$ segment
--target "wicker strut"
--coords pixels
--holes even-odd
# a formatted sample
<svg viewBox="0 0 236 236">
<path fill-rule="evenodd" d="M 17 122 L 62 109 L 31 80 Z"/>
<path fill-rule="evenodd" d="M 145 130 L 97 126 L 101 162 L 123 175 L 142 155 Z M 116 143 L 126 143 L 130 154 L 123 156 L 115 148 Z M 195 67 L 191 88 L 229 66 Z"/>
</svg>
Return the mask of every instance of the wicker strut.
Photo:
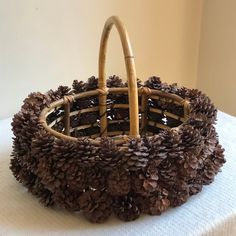
<svg viewBox="0 0 236 236">
<path fill-rule="evenodd" d="M 50 90 L 45 94 L 39 93 L 31 93 L 25 100 L 20 112 L 14 116 L 12 124 L 14 136 L 12 157 L 10 168 L 18 181 L 22 183 L 47 206 L 55 206 L 77 212 L 81 210 L 87 219 L 93 222 L 99 223 L 105 220 L 113 213 L 119 218 L 125 221 L 135 220 L 142 213 L 153 215 L 158 215 L 170 207 L 180 206 L 192 195 L 201 191 L 203 185 L 211 183 L 225 161 L 222 148 L 218 141 L 218 137 L 214 127 L 217 111 L 209 98 L 198 90 L 162 83 L 159 77 L 152 76 L 143 84 L 137 79 L 133 55 L 127 31 L 118 17 L 114 16 L 108 19 L 104 27 L 101 39 L 99 57 L 99 79 L 91 76 L 86 83 L 82 81 L 74 81 L 71 89 L 65 86 L 60 86 L 56 91 Z M 106 80 L 105 71 L 106 53 L 108 36 L 114 24 L 119 32 L 124 54 L 128 82 L 124 84 L 118 76 L 111 76 Z"/>
</svg>

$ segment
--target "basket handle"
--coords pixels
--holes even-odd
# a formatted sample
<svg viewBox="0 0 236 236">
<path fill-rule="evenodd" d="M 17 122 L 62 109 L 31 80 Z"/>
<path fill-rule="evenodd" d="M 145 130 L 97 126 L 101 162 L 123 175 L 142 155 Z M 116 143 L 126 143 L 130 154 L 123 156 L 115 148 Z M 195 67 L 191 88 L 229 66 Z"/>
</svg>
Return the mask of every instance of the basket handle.
<svg viewBox="0 0 236 236">
<path fill-rule="evenodd" d="M 100 132 L 102 137 L 107 135 L 107 117 L 106 112 L 107 108 L 106 107 L 107 91 L 105 71 L 106 54 L 107 48 L 107 43 L 112 26 L 115 25 L 119 33 L 120 39 L 122 44 L 125 61 L 128 83 L 128 93 L 130 108 L 129 106 L 130 128 L 129 136 L 134 137 L 139 137 L 139 114 L 138 95 L 136 73 L 134 59 L 128 34 L 126 29 L 124 25 L 121 21 L 118 16 L 112 16 L 108 18 L 104 26 L 100 43 L 99 60 L 99 79 L 98 86 L 100 91 L 99 100 L 99 105 L 101 128 Z"/>
</svg>

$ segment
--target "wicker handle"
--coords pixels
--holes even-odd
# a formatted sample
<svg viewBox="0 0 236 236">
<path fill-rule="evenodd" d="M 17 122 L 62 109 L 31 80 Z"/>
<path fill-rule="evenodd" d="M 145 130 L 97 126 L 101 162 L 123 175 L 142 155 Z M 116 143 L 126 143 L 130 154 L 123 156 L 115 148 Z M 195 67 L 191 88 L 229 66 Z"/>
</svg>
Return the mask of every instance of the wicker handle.
<svg viewBox="0 0 236 236">
<path fill-rule="evenodd" d="M 107 123 L 106 106 L 107 92 L 105 70 L 106 55 L 107 47 L 107 43 L 109 35 L 113 25 L 115 25 L 119 33 L 122 44 L 125 61 L 128 83 L 128 93 L 130 108 L 129 106 L 130 126 L 130 131 L 129 135 L 133 137 L 139 137 L 139 117 L 138 96 L 136 76 L 136 71 L 135 67 L 134 58 L 132 51 L 128 34 L 124 25 L 121 21 L 118 16 L 111 16 L 106 22 L 103 31 L 100 44 L 99 59 L 99 88 L 101 92 L 99 96 L 99 102 L 101 122 L 101 136 L 107 136 Z"/>
</svg>

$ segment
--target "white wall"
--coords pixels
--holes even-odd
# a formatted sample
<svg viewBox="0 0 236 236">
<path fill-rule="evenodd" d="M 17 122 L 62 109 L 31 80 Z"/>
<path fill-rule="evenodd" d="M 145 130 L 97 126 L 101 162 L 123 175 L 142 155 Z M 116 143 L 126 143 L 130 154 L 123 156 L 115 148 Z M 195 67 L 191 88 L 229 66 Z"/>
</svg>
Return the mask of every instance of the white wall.
<svg viewBox="0 0 236 236">
<path fill-rule="evenodd" d="M 220 110 L 236 116 L 236 0 L 206 0 L 203 5 L 203 9 L 201 33 L 201 38 L 199 60 L 199 65 L 197 87 L 205 92 L 214 102 Z"/>
<path fill-rule="evenodd" d="M 0 0 L 0 106 L 0 118 L 8 117 L 19 110 L 23 99 L 32 91 L 46 91 L 51 88 L 55 88 L 61 84 L 70 85 L 74 79 L 84 80 L 93 75 L 97 75 L 97 61 L 100 37 L 105 20 L 111 15 L 119 15 L 127 26 L 136 59 L 137 76 L 142 80 L 152 75 L 160 75 L 164 81 L 171 83 L 175 82 L 190 87 L 195 87 L 196 83 L 198 51 L 200 32 L 201 8 L 202 0 L 70 0 Z M 121 45 L 118 39 L 118 33 L 111 33 L 111 39 L 109 43 L 108 74 L 117 74 L 124 77 L 125 73 Z"/>
</svg>

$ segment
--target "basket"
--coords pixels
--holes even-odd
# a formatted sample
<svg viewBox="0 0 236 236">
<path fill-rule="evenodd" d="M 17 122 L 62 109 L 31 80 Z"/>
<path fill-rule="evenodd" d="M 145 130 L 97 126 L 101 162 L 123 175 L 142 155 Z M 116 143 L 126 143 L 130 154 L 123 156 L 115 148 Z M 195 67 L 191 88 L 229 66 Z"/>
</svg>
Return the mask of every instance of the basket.
<svg viewBox="0 0 236 236">
<path fill-rule="evenodd" d="M 161 82 L 159 77 L 152 76 L 143 85 L 136 77 L 134 58 L 126 29 L 118 17 L 112 16 L 106 21 L 101 39 L 99 57 L 99 79 L 92 77 L 85 82 L 75 80 L 71 89 L 65 86 L 60 86 L 56 91 L 50 90 L 45 94 L 39 93 L 31 93 L 25 100 L 20 112 L 14 116 L 12 124 L 14 136 L 12 157 L 10 167 L 16 179 L 24 185 L 31 193 L 35 195 L 47 206 L 55 206 L 75 212 L 82 211 L 85 217 L 92 222 L 101 223 L 113 213 L 122 220 L 126 221 L 135 220 L 142 213 L 153 215 L 158 215 L 170 207 L 176 207 L 186 202 L 189 197 L 201 191 L 203 185 L 211 183 L 225 161 L 222 148 L 219 142 L 214 126 L 217 111 L 209 98 L 198 90 L 179 87 L 175 84 L 170 85 Z M 112 76 L 106 81 L 105 71 L 106 53 L 108 36 L 114 24 L 119 32 L 124 54 L 128 82 L 124 84 L 118 76 Z"/>
</svg>

